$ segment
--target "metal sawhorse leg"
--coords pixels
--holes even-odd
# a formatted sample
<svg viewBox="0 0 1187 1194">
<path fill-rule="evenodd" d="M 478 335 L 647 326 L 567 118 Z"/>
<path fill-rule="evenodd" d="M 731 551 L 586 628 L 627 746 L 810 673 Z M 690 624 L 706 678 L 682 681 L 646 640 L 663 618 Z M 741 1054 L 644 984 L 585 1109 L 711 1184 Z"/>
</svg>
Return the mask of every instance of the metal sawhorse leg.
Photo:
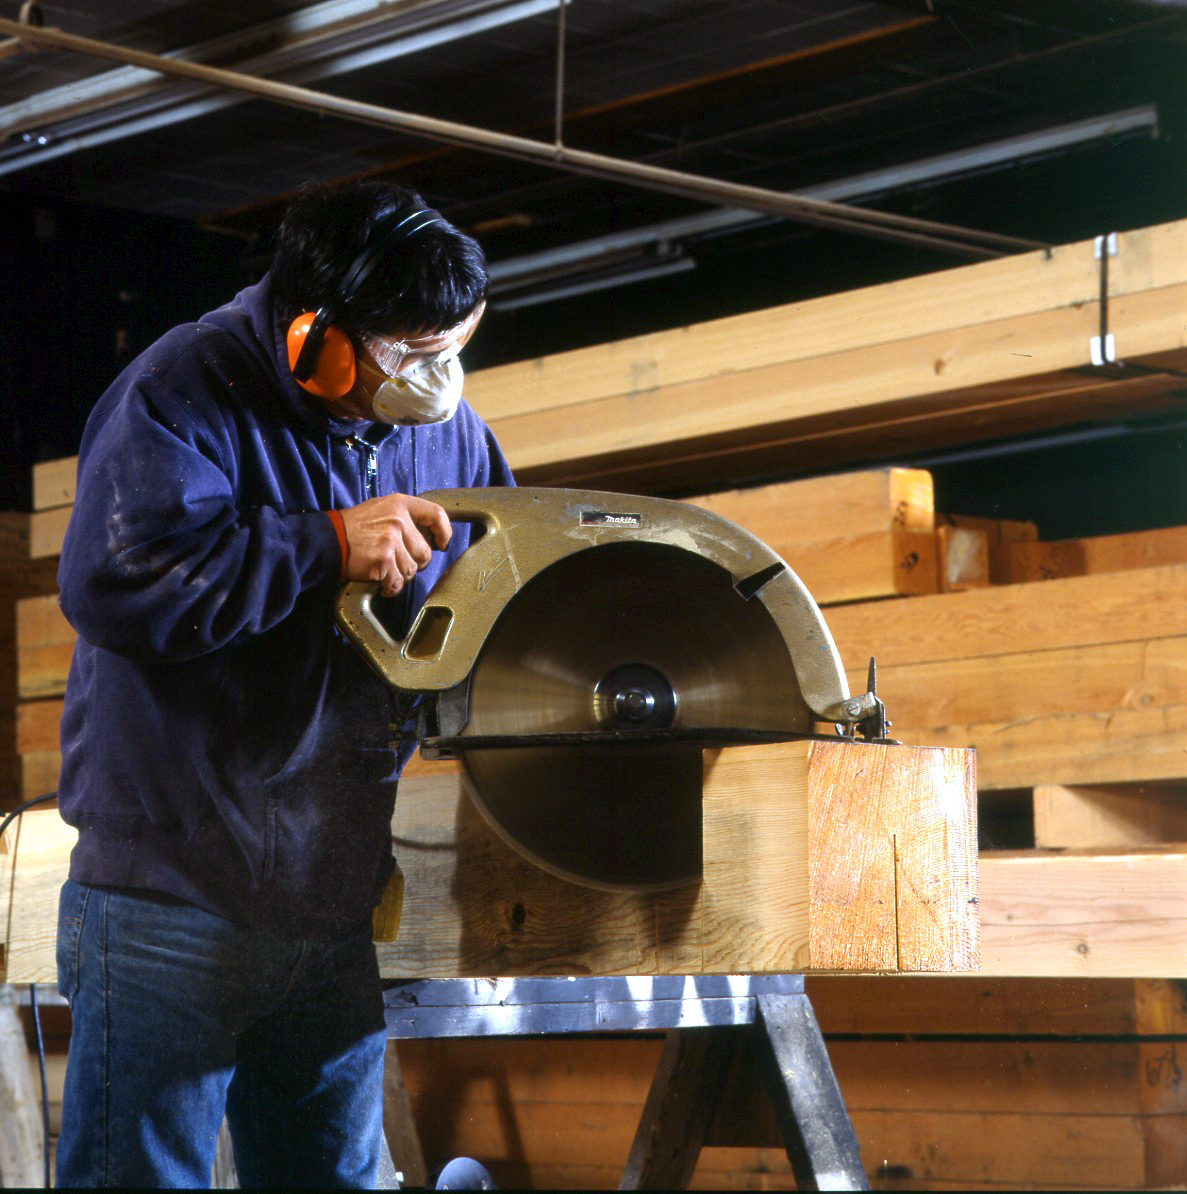
<svg viewBox="0 0 1187 1194">
<path fill-rule="evenodd" d="M 390 986 L 385 994 L 388 1034 L 395 1039 L 667 1030 L 668 1037 L 623 1175 L 620 1189 L 686 1188 L 717 1107 L 717 1098 L 742 1028 L 750 1034 L 799 1189 L 868 1190 L 851 1121 L 846 1110 L 801 975 L 743 976 L 580 978 L 531 978 L 488 980 L 421 980 Z"/>
</svg>

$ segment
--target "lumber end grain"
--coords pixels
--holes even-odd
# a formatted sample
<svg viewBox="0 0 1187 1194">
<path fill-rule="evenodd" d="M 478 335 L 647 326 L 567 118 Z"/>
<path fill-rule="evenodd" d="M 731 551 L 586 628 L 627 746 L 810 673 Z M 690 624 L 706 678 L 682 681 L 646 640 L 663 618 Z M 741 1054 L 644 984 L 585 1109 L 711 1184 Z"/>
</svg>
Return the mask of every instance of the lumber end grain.
<svg viewBox="0 0 1187 1194">
<path fill-rule="evenodd" d="M 811 900 L 811 964 L 813 969 L 906 971 L 972 971 L 980 966 L 977 889 L 975 753 L 964 749 L 814 742 L 809 757 L 809 869 Z"/>
</svg>

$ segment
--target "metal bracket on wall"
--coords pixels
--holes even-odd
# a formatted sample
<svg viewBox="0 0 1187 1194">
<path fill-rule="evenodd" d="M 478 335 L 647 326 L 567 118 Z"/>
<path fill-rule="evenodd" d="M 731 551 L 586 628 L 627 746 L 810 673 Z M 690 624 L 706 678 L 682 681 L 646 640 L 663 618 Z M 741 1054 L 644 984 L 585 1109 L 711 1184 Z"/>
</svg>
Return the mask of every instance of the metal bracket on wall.
<svg viewBox="0 0 1187 1194">
<path fill-rule="evenodd" d="M 1094 366 L 1119 363 L 1116 354 L 1115 334 L 1108 330 L 1108 263 L 1110 258 L 1118 255 L 1118 241 L 1116 232 L 1095 237 L 1094 245 L 1094 258 L 1100 262 L 1100 295 L 1099 299 L 1100 319 L 1100 334 L 1089 339 L 1090 359 Z"/>
</svg>

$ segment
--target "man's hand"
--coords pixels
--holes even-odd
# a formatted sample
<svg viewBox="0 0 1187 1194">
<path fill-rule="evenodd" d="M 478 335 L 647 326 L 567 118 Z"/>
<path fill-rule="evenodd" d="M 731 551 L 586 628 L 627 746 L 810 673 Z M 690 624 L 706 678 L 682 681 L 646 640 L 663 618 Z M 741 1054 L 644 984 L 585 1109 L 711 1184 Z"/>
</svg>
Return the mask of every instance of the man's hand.
<svg viewBox="0 0 1187 1194">
<path fill-rule="evenodd" d="M 435 503 L 410 495 L 396 494 L 372 499 L 340 512 L 347 539 L 346 579 L 356 581 L 379 581 L 384 596 L 393 597 L 431 560 L 431 548 L 424 531 L 431 533 L 433 546 L 442 550 L 451 539 L 451 525 L 444 509 Z"/>
</svg>

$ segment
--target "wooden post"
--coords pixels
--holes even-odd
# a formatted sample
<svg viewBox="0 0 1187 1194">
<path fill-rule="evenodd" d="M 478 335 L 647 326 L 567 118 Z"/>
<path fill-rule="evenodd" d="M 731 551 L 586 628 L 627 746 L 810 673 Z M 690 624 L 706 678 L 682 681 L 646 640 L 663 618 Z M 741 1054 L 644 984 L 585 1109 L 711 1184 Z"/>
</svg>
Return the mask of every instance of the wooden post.
<svg viewBox="0 0 1187 1194">
<path fill-rule="evenodd" d="M 0 1187 L 38 1187 L 44 1184 L 44 1151 L 42 1127 L 36 1090 L 25 1034 L 18 1015 L 15 994 L 11 986 L 0 984 Z"/>
<path fill-rule="evenodd" d="M 383 1130 L 394 1167 L 403 1186 L 422 1187 L 426 1184 L 426 1167 L 422 1149 L 400 1063 L 397 1042 L 393 1039 L 388 1039 L 385 1052 L 383 1112 Z"/>
<path fill-rule="evenodd" d="M 732 1045 L 732 1029 L 703 1028 L 669 1031 L 620 1183 L 619 1190 L 664 1189 L 686 1189 L 692 1177 L 727 1069 Z"/>
</svg>

